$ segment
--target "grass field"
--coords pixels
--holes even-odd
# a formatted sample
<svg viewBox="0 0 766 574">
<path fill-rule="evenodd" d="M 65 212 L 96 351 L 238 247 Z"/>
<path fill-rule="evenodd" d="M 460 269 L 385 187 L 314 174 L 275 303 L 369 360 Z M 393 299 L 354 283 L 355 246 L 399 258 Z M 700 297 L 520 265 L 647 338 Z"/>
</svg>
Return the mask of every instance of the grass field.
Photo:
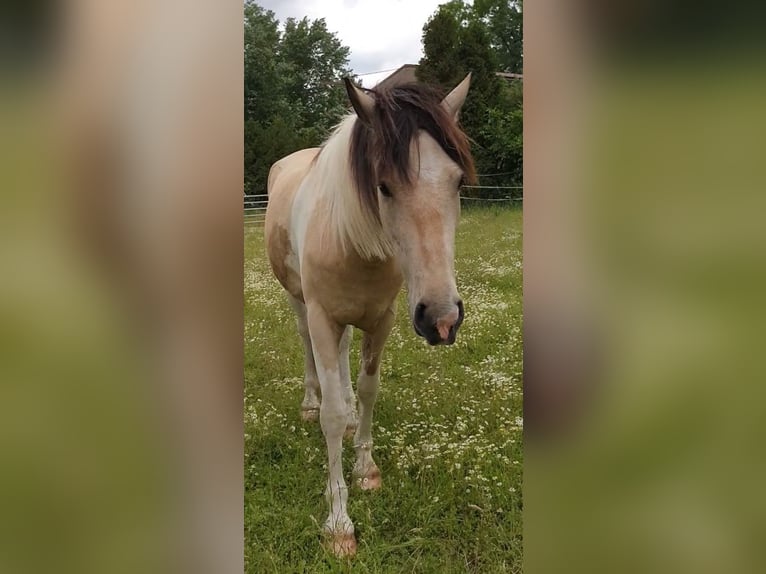
<svg viewBox="0 0 766 574">
<path fill-rule="evenodd" d="M 247 228 L 245 235 L 245 554 L 247 573 L 352 572 L 410 573 L 521 572 L 522 549 L 522 409 L 521 380 L 522 212 L 517 209 L 464 209 L 456 241 L 458 288 L 465 304 L 466 318 L 454 346 L 431 348 L 411 330 L 404 293 L 400 295 L 397 322 L 386 347 L 373 426 L 374 455 L 383 475 L 383 489 L 366 493 L 350 487 L 348 512 L 355 525 L 359 553 L 350 563 L 327 556 L 320 544 L 320 527 L 328 513 L 324 497 L 327 456 L 319 424 L 302 422 L 298 413 L 302 395 L 303 357 L 292 313 L 266 261 L 261 227 Z M 354 452 L 348 440 L 344 444 L 344 472 L 349 485 Z M 358 343 L 361 337 L 356 333 L 351 358 L 353 381 L 358 370 Z"/>
</svg>

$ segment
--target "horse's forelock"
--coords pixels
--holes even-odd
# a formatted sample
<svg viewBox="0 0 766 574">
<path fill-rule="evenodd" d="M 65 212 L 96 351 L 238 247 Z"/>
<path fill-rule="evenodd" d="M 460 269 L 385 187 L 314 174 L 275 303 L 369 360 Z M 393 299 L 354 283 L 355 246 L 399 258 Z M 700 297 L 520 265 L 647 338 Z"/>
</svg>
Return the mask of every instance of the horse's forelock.
<svg viewBox="0 0 766 574">
<path fill-rule="evenodd" d="M 363 205 L 379 217 L 377 188 L 381 179 L 386 178 L 400 184 L 410 184 L 412 175 L 410 167 L 410 143 L 420 130 L 425 130 L 463 171 L 468 182 L 475 182 L 475 170 L 467 137 L 452 116 L 441 104 L 441 99 L 435 89 L 424 84 L 412 83 L 371 91 L 376 101 L 374 118 L 371 127 L 359 120 L 355 122 L 350 143 L 350 156 L 352 177 Z"/>
</svg>

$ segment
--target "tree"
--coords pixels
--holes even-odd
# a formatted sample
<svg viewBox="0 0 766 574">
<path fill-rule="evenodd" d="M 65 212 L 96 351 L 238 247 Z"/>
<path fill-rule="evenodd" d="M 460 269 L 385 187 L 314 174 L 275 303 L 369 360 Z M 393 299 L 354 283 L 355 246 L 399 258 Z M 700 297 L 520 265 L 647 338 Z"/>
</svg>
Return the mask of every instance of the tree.
<svg viewBox="0 0 766 574">
<path fill-rule="evenodd" d="M 522 73 L 523 67 L 522 22 L 522 0 L 475 0 L 473 6 L 475 15 L 485 23 L 490 34 L 492 47 L 496 54 L 502 71 L 517 73 Z"/>
<path fill-rule="evenodd" d="M 280 39 L 278 24 L 273 12 L 265 10 L 250 0 L 244 4 L 244 74 L 245 104 L 244 115 L 245 120 L 262 120 L 279 115 L 285 111 L 280 108 L 281 82 L 276 55 Z"/>
<path fill-rule="evenodd" d="M 502 26 L 494 22 L 493 17 L 503 19 L 510 12 L 499 9 L 500 0 L 486 1 L 480 11 L 477 7 L 478 1 L 472 6 L 460 0 L 454 0 L 440 7 L 423 28 L 423 44 L 424 54 L 418 69 L 418 79 L 441 86 L 445 91 L 455 85 L 470 71 L 472 75 L 472 86 L 461 114 L 461 122 L 473 143 L 473 151 L 479 174 L 504 174 L 479 183 L 488 185 L 507 186 L 519 185 L 522 180 L 522 93 L 519 85 L 513 86 L 496 74 L 502 69 L 502 61 L 508 56 L 504 45 L 513 46 L 515 41 L 508 41 L 501 47 L 493 40 L 495 31 Z M 494 195 L 508 196 L 508 190 L 499 190 Z"/>
<path fill-rule="evenodd" d="M 303 126 L 319 128 L 320 132 L 325 132 L 339 120 L 345 109 L 346 93 L 342 83 L 343 77 L 352 75 L 348 65 L 349 48 L 343 46 L 335 36 L 327 30 L 325 20 L 321 19 L 310 22 L 307 17 L 299 21 L 289 18 L 286 22 L 285 30 L 280 43 L 279 55 L 285 80 L 285 95 L 299 111 L 300 122 Z"/>
<path fill-rule="evenodd" d="M 481 139 L 485 146 L 487 156 L 492 159 L 495 171 L 490 173 L 508 173 L 505 177 L 494 176 L 490 178 L 485 178 L 485 183 L 492 185 L 505 185 L 516 186 L 522 184 L 523 164 L 523 122 L 522 89 L 520 83 L 516 82 L 508 88 L 507 109 L 491 108 L 487 110 L 486 122 L 481 129 Z M 513 193 L 502 193 L 494 195 L 503 195 L 520 196 L 516 189 Z M 490 166 L 485 164 L 485 168 Z"/>
<path fill-rule="evenodd" d="M 344 113 L 346 97 L 341 78 L 351 74 L 348 65 L 349 50 L 328 30 L 323 18 L 315 21 L 288 19 L 282 34 L 273 12 L 265 10 L 252 0 L 246 0 L 244 7 L 244 47 L 245 131 L 244 136 L 245 194 L 265 193 L 268 172 L 273 162 L 298 149 L 319 145 Z"/>
</svg>

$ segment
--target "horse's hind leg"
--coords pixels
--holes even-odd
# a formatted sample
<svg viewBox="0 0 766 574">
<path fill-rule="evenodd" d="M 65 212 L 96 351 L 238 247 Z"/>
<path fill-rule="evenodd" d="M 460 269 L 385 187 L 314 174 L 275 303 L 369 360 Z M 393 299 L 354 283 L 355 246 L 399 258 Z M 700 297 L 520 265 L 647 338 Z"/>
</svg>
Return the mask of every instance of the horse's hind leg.
<svg viewBox="0 0 766 574">
<path fill-rule="evenodd" d="M 347 423 L 344 438 L 351 438 L 355 433 L 357 426 L 357 419 L 356 400 L 352 386 L 350 374 L 349 357 L 349 353 L 351 342 L 353 338 L 353 326 L 347 326 L 340 341 L 339 350 L 339 368 L 342 387 L 341 388 L 342 395 L 347 408 Z"/>
<path fill-rule="evenodd" d="M 306 307 L 304 303 L 292 296 L 288 294 L 288 298 L 297 316 L 297 322 L 298 330 L 302 340 L 304 348 L 304 361 L 305 365 L 304 386 L 305 390 L 303 400 L 301 404 L 301 416 L 303 420 L 310 421 L 316 421 L 319 419 L 320 397 L 320 388 L 307 321 Z"/>
</svg>

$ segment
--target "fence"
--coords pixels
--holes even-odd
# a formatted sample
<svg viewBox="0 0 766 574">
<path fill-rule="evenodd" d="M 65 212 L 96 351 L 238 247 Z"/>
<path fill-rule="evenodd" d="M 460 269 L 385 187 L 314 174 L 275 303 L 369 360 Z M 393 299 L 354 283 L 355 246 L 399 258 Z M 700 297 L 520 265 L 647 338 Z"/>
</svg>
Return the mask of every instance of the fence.
<svg viewBox="0 0 766 574">
<path fill-rule="evenodd" d="M 245 225 L 262 225 L 265 218 L 266 207 L 268 203 L 268 198 L 267 194 L 261 194 L 257 195 L 244 195 L 244 221 Z"/>
<path fill-rule="evenodd" d="M 467 185 L 462 187 L 463 191 L 475 190 L 479 191 L 470 191 L 470 195 L 461 192 L 461 200 L 463 205 L 479 205 L 485 202 L 491 202 L 510 203 L 523 201 L 523 197 L 521 193 L 514 193 L 518 190 L 523 190 L 523 186 L 513 186 Z M 505 197 L 498 197 L 494 190 L 507 190 Z"/>
<path fill-rule="evenodd" d="M 248 195 L 244 196 L 244 221 L 245 225 L 262 225 L 265 219 L 266 207 L 268 203 L 268 198 L 267 194 L 260 194 L 258 195 Z M 492 198 L 468 197 L 461 195 L 461 202 L 465 205 L 491 204 L 495 205 L 502 204 L 511 204 L 522 201 L 524 197 L 517 197 L 513 198 L 509 196 L 500 198 Z M 523 186 L 464 186 L 465 189 L 495 189 L 522 190 Z"/>
</svg>

